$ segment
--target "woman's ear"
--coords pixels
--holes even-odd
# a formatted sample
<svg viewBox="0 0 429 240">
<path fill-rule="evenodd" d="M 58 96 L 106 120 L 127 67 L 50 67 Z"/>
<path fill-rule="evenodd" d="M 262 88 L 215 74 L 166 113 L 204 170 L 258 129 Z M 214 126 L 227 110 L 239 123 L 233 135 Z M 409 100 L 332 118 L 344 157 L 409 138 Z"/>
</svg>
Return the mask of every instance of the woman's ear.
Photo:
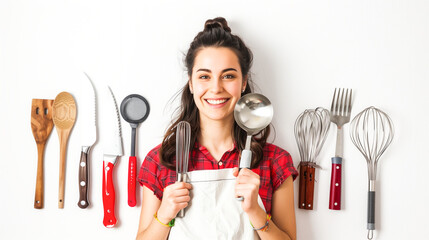
<svg viewBox="0 0 429 240">
<path fill-rule="evenodd" d="M 192 82 L 189 78 L 188 82 L 190 93 L 193 94 L 193 89 Z"/>
<path fill-rule="evenodd" d="M 248 81 L 247 82 L 248 78 L 248 75 L 247 75 L 243 78 L 242 91 L 243 92 L 244 92 L 246 88 Z"/>
</svg>

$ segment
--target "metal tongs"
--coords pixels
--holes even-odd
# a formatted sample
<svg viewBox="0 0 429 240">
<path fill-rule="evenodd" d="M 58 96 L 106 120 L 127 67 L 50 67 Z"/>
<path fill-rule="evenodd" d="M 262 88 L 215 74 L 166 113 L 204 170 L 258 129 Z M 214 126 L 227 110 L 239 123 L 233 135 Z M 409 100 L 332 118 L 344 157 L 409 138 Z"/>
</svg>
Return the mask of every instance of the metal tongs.
<svg viewBox="0 0 429 240">
<path fill-rule="evenodd" d="M 176 129 L 176 164 L 177 182 L 188 182 L 188 176 L 187 174 L 188 170 L 189 154 L 190 142 L 191 132 L 191 128 L 189 123 L 185 121 L 182 121 L 177 124 Z M 177 217 L 185 217 L 185 209 L 181 209 Z"/>
</svg>

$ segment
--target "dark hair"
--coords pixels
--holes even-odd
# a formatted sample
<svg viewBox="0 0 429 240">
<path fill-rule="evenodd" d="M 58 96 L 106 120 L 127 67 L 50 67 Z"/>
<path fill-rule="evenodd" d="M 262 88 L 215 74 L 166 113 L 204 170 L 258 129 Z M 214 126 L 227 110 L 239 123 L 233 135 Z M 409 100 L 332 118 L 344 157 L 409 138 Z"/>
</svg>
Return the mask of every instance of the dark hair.
<svg viewBox="0 0 429 240">
<path fill-rule="evenodd" d="M 251 51 L 237 35 L 232 34 L 227 22 L 223 17 L 218 18 L 207 20 L 204 26 L 204 30 L 198 33 L 191 44 L 185 58 L 185 63 L 189 78 L 191 80 L 195 57 L 199 51 L 207 47 L 225 47 L 230 49 L 237 55 L 243 76 L 243 81 L 247 76 L 247 82 L 246 87 L 242 95 L 253 92 L 253 84 L 249 73 L 253 60 L 253 56 Z M 178 114 L 166 131 L 160 150 L 160 160 L 162 164 L 172 170 L 175 170 L 176 138 L 176 125 L 181 121 L 186 121 L 190 123 L 191 127 L 191 150 L 195 143 L 200 130 L 199 110 L 196 106 L 189 88 L 189 80 L 181 90 L 181 105 L 178 110 Z M 263 149 L 270 131 L 270 125 L 253 138 L 251 147 L 252 155 L 252 161 L 251 168 L 257 167 L 263 156 Z M 232 137 L 240 151 L 244 149 L 247 133 L 243 130 L 234 122 Z M 193 164 L 191 157 L 191 163 Z"/>
</svg>

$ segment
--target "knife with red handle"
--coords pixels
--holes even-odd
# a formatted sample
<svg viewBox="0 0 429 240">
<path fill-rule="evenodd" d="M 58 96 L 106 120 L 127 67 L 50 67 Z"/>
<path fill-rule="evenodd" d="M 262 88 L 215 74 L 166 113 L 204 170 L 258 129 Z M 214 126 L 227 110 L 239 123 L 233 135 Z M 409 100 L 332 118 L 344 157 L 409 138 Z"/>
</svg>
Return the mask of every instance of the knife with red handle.
<svg viewBox="0 0 429 240">
<path fill-rule="evenodd" d="M 114 227 L 117 222 L 115 214 L 115 191 L 113 179 L 113 173 L 114 167 L 119 157 L 123 155 L 123 149 L 121 133 L 121 127 L 119 115 L 119 111 L 116 102 L 116 100 L 112 91 L 109 86 L 110 95 L 113 100 L 113 104 L 116 114 L 113 134 L 109 135 L 105 146 L 103 158 L 103 174 L 102 193 L 103 201 L 104 215 L 103 222 L 104 226 L 109 228 Z"/>
<path fill-rule="evenodd" d="M 113 156 L 105 155 L 103 162 L 103 181 L 102 185 L 104 213 L 103 223 L 105 227 L 114 227 L 117 222 L 115 215 L 115 191 L 113 181 L 113 171 L 117 156 Z"/>
</svg>

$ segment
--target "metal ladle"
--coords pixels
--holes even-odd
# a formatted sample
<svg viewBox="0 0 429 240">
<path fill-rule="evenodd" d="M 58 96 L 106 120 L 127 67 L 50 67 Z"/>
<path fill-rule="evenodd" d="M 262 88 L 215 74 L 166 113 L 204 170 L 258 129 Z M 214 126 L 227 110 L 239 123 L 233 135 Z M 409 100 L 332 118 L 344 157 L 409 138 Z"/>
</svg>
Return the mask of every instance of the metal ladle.
<svg viewBox="0 0 429 240">
<path fill-rule="evenodd" d="M 242 150 L 239 168 L 250 168 L 252 156 L 252 152 L 250 150 L 251 140 L 252 136 L 258 133 L 265 128 L 271 123 L 273 116 L 273 108 L 270 100 L 263 95 L 256 93 L 250 93 L 241 97 L 238 101 L 235 106 L 234 112 L 234 116 L 235 120 L 240 127 L 247 132 L 247 136 L 244 150 Z"/>
<path fill-rule="evenodd" d="M 241 97 L 237 102 L 235 106 L 234 112 L 234 116 L 235 120 L 240 127 L 247 132 L 247 136 L 245 145 L 245 149 L 242 150 L 240 162 L 239 169 L 246 168 L 250 168 L 251 164 L 252 157 L 252 153 L 250 149 L 252 136 L 258 133 L 265 128 L 271 123 L 273 116 L 273 108 L 271 103 L 268 98 L 260 94 L 254 93 L 250 93 Z M 244 198 L 240 196 L 236 199 L 242 202 Z"/>
</svg>

